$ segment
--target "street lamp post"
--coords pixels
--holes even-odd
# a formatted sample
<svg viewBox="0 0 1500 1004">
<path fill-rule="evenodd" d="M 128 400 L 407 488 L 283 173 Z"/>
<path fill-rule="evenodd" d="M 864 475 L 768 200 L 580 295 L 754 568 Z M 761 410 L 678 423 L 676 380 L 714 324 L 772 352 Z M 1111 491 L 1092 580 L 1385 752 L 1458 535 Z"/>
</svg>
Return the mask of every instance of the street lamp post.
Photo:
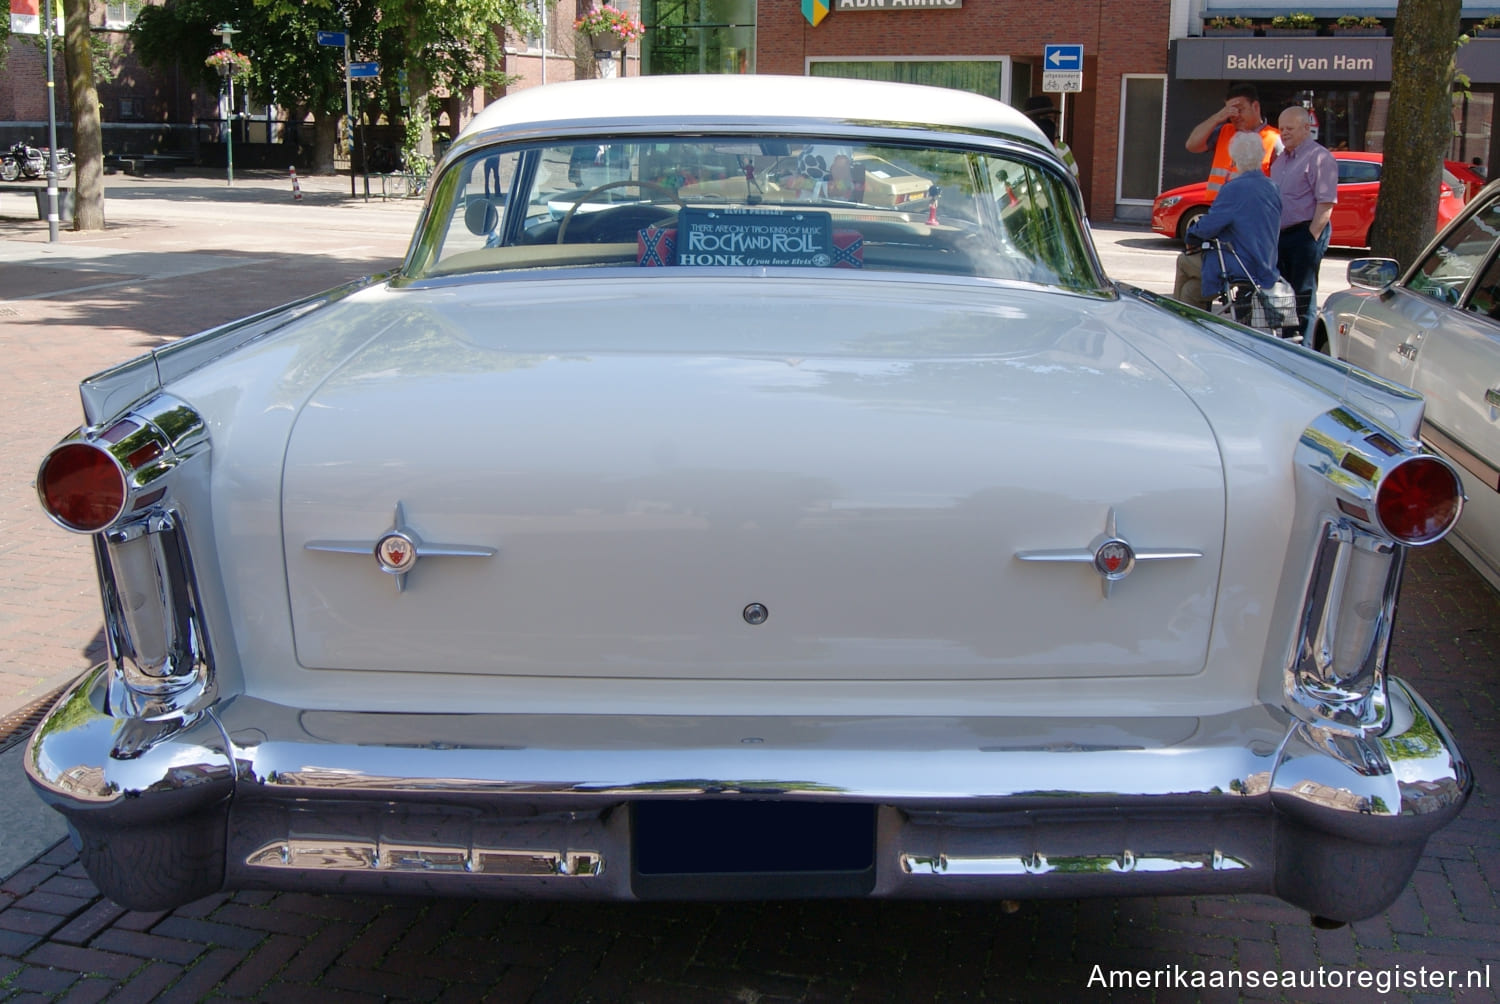
<svg viewBox="0 0 1500 1004">
<path fill-rule="evenodd" d="M 226 144 L 227 182 L 229 186 L 233 186 L 233 123 L 235 119 L 234 66 L 230 65 L 226 74 L 228 85 L 228 100 Z M 228 22 L 220 24 L 215 30 L 220 34 L 224 46 L 227 51 L 232 51 L 232 36 L 240 32 Z"/>
</svg>

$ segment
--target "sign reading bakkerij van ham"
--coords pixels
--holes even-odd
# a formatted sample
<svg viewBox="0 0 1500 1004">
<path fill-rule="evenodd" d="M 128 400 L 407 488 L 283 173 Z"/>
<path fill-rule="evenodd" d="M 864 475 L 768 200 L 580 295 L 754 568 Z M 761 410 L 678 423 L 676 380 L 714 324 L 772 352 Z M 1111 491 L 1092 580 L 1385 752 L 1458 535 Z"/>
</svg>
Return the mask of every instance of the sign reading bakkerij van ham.
<svg viewBox="0 0 1500 1004">
<path fill-rule="evenodd" d="M 831 215 L 819 211 L 742 210 L 686 208 L 679 212 L 677 258 L 678 265 L 808 266 L 827 267 L 834 262 Z"/>
</svg>

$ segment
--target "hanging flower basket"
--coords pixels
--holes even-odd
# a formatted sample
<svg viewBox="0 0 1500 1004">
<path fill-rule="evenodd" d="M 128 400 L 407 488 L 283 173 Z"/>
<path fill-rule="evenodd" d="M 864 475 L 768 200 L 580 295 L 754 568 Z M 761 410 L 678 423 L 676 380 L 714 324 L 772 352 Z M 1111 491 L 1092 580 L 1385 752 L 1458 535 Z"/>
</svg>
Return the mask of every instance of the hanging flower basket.
<svg viewBox="0 0 1500 1004">
<path fill-rule="evenodd" d="M 614 51 L 623 49 L 631 42 L 641 38 L 645 30 L 644 25 L 626 12 L 609 4 L 604 4 L 582 13 L 575 21 L 575 29 L 587 36 L 592 51 Z"/>
<path fill-rule="evenodd" d="M 588 35 L 591 51 L 611 51 L 620 50 L 626 47 L 627 41 L 620 33 L 609 31 L 611 32 L 592 33 Z"/>
<path fill-rule="evenodd" d="M 206 65 L 215 69 L 223 77 L 244 77 L 250 72 L 251 62 L 248 56 L 228 49 L 222 49 L 210 55 L 205 61 Z"/>
</svg>

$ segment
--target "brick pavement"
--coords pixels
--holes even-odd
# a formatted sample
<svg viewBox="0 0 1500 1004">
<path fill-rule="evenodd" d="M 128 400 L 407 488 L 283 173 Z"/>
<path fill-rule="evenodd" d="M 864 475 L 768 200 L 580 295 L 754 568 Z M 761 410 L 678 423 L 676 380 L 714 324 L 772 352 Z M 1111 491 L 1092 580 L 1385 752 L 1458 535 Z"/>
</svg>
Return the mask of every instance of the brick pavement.
<svg viewBox="0 0 1500 1004">
<path fill-rule="evenodd" d="M 1221 993 L 1161 991 L 1155 1000 L 1496 1001 L 1500 979 L 1500 781 L 1499 679 L 1500 599 L 1445 544 L 1413 555 L 1395 634 L 1392 671 L 1413 681 L 1453 728 L 1474 767 L 1478 791 L 1459 821 L 1432 841 L 1413 882 L 1390 910 L 1373 919 L 1331 931 L 1312 928 L 1304 913 L 1261 896 L 1031 902 L 1009 915 L 993 904 L 845 902 L 710 904 L 594 905 L 330 896 L 252 891 L 214 895 L 169 913 L 128 912 L 99 897 L 64 841 L 0 883 L 0 1001 L 277 1000 L 326 1002 L 400 1000 L 727 1002 L 1106 999 L 1086 986 L 1093 968 L 1138 970 L 1144 967 L 1410 970 L 1422 965 L 1462 971 L 1488 966 L 1491 987 L 1462 993 L 1403 991 L 1383 997 L 1339 989 Z M 0 330 L 0 345 L 30 358 L 22 381 L 49 380 L 25 405 L 48 413 L 48 395 L 67 399 L 59 414 L 29 415 L 41 445 L 0 447 L 4 493 L 14 488 L 16 463 L 29 483 L 37 457 L 73 419 L 71 383 L 96 362 L 122 358 L 149 341 L 193 330 L 217 297 L 233 302 L 245 283 L 218 269 L 201 273 L 202 295 L 174 307 L 162 281 L 148 317 L 118 317 L 103 303 L 25 301 L 43 332 Z M 0 652 L 10 661 L 18 621 L 88 625 L 87 615 L 52 611 L 48 594 L 75 581 L 28 578 L 77 555 L 20 548 L 33 538 L 71 539 L 55 530 L 23 525 L 10 495 L 0 495 L 0 518 L 22 532 L 2 535 L 30 587 L 2 601 Z M 266 236 L 264 245 L 237 238 L 203 254 L 256 257 L 255 282 L 277 267 L 278 292 L 316 265 L 315 256 Z M 0 277 L 0 309 L 13 302 L 12 269 Z M 77 634 L 58 644 L 82 667 Z M 150 281 L 114 289 L 151 298 Z M 0 220 L 0 262 L 9 236 Z M 1148 999 L 1118 992 L 1113 1000 Z"/>
</svg>

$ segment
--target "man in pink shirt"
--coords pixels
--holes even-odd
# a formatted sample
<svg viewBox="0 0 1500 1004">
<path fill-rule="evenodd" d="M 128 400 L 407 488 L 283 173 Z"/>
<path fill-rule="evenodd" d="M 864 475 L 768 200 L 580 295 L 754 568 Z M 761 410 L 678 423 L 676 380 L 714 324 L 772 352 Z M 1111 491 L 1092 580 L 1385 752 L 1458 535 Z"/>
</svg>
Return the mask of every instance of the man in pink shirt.
<svg viewBox="0 0 1500 1004">
<path fill-rule="evenodd" d="M 1336 161 L 1328 150 L 1311 137 L 1311 122 L 1307 110 L 1298 104 L 1284 110 L 1277 119 L 1285 151 L 1271 163 L 1270 178 L 1280 193 L 1282 207 L 1278 248 L 1278 270 L 1296 292 L 1300 329 L 1306 338 L 1310 330 L 1319 269 L 1331 236 L 1331 213 L 1337 201 L 1338 170 Z"/>
</svg>

